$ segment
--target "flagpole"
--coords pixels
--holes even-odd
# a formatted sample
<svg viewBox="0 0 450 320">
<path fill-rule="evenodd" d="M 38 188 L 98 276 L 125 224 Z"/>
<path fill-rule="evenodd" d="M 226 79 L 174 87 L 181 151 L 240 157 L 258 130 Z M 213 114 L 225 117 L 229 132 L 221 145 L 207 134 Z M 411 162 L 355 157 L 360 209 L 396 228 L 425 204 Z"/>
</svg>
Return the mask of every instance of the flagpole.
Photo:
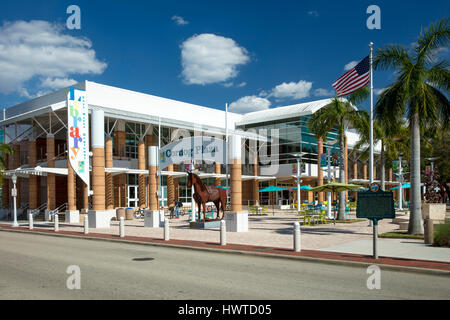
<svg viewBox="0 0 450 320">
<path fill-rule="evenodd" d="M 373 70 L 372 66 L 373 62 L 373 42 L 369 42 L 370 52 L 370 148 L 369 169 L 369 176 L 370 184 L 372 184 L 374 180 L 373 171 L 374 160 L 373 139 Z"/>
<path fill-rule="evenodd" d="M 227 197 L 225 207 L 225 209 L 228 203 L 228 198 L 229 194 L 228 187 L 229 183 L 228 178 L 229 171 L 228 164 L 228 103 L 226 103 L 225 106 L 225 158 L 226 178 L 226 193 Z"/>
</svg>

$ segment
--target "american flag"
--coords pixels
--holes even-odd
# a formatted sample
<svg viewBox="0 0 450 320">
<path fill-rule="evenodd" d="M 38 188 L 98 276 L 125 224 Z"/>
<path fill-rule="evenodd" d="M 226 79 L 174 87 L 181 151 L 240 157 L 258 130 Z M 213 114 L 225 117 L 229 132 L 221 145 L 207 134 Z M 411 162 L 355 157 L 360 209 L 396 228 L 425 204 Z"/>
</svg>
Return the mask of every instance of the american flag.
<svg viewBox="0 0 450 320">
<path fill-rule="evenodd" d="M 338 97 L 350 94 L 362 88 L 369 82 L 370 78 L 369 66 L 370 62 L 369 59 L 369 55 L 361 61 L 353 68 L 344 74 L 331 85 L 335 88 Z"/>
</svg>

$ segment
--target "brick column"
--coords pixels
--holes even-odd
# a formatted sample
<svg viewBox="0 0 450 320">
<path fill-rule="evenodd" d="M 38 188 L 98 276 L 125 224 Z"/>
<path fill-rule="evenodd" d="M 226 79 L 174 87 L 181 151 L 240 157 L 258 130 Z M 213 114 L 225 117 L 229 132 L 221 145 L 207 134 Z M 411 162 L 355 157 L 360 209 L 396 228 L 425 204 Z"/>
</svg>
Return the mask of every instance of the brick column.
<svg viewBox="0 0 450 320">
<path fill-rule="evenodd" d="M 258 179 L 254 179 L 252 182 L 252 197 L 256 206 L 259 206 L 259 191 L 258 193 L 259 187 L 259 181 Z M 256 151 L 253 158 L 253 174 L 254 176 L 258 176 L 258 159 Z"/>
<path fill-rule="evenodd" d="M 242 176 L 241 153 L 241 138 L 238 136 L 230 136 L 231 144 L 230 152 L 231 168 L 231 174 L 230 178 L 231 186 L 231 212 L 242 212 Z"/>
<path fill-rule="evenodd" d="M 87 186 L 83 181 L 81 188 L 82 190 L 82 208 L 86 213 L 89 209 L 89 202 Z"/>
<path fill-rule="evenodd" d="M 146 193 L 145 178 L 144 174 L 139 174 L 138 177 L 138 191 L 139 207 L 141 208 L 145 208 L 146 206 Z M 141 170 L 145 170 L 145 141 L 141 139 L 138 143 L 138 169 Z"/>
<path fill-rule="evenodd" d="M 47 173 L 47 210 L 54 210 L 56 207 L 56 198 L 55 194 L 56 190 L 55 181 L 55 174 L 51 173 Z M 47 168 L 55 168 L 55 152 L 54 135 L 50 133 L 47 136 L 46 142 L 47 146 L 46 145 L 47 153 Z"/>
<path fill-rule="evenodd" d="M 106 210 L 114 210 L 114 195 L 113 180 L 112 173 L 105 173 L 105 198 Z M 112 137 L 108 136 L 105 139 L 105 168 L 113 168 L 113 142 Z"/>
<path fill-rule="evenodd" d="M 221 165 L 222 164 L 218 163 L 213 164 L 215 165 L 215 173 L 217 174 L 221 174 Z M 215 186 L 218 187 L 216 186 L 221 186 L 221 179 L 216 177 L 215 180 Z"/>
<path fill-rule="evenodd" d="M 368 179 L 367 174 L 367 163 L 364 163 L 363 166 L 363 179 L 366 180 Z"/>
<path fill-rule="evenodd" d="M 317 157 L 318 177 L 317 186 L 319 186 L 323 185 L 323 171 L 320 166 L 320 156 L 323 152 L 323 142 L 322 138 L 319 138 L 318 141 L 317 153 L 318 153 Z M 319 192 L 318 195 L 318 202 L 324 202 L 324 194 L 323 192 Z"/>
<path fill-rule="evenodd" d="M 70 166 L 70 161 L 68 158 L 67 162 L 68 166 L 67 188 L 68 208 L 69 211 L 76 211 L 76 178 L 75 173 L 71 165 Z"/>
<path fill-rule="evenodd" d="M 10 179 L 6 179 L 5 177 L 2 177 L 2 207 L 3 209 L 7 209 L 9 208 L 10 194 L 10 185 L 9 183 Z M 10 156 L 7 154 L 4 155 L 5 165 L 5 170 L 8 170 L 9 168 L 9 164 Z"/>
<path fill-rule="evenodd" d="M 151 135 L 146 135 L 145 139 L 146 145 L 146 158 L 144 159 L 149 159 L 149 147 L 152 146 L 153 146 L 153 136 Z M 150 180 L 147 176 L 147 189 L 146 193 L 147 199 L 147 206 L 149 209 L 150 205 Z M 146 169 L 149 169 L 149 164 L 147 160 L 146 163 Z"/>
<path fill-rule="evenodd" d="M 169 176 L 171 175 L 167 176 L 167 195 L 168 205 L 174 204 L 175 200 L 175 189 L 174 180 L 173 176 Z M 173 164 L 169 165 L 168 164 L 167 171 L 172 172 L 174 171 L 173 166 Z"/>
<path fill-rule="evenodd" d="M 376 180 L 376 168 L 377 168 L 375 164 L 373 167 L 373 179 Z"/>
<path fill-rule="evenodd" d="M 37 182 L 38 180 L 36 175 L 30 175 L 29 178 L 29 209 L 35 209 L 39 206 L 38 202 L 39 190 Z M 28 143 L 28 163 L 30 168 L 35 168 L 36 166 L 37 160 L 36 145 L 36 141 L 31 139 Z"/>
<path fill-rule="evenodd" d="M 393 181 L 392 178 L 393 180 L 393 175 L 392 168 L 389 168 L 388 171 L 388 177 L 389 181 Z"/>
<path fill-rule="evenodd" d="M 158 186 L 157 176 L 158 164 L 158 146 L 150 146 L 149 149 L 149 209 L 152 211 L 158 211 L 158 198 L 157 194 Z"/>
</svg>

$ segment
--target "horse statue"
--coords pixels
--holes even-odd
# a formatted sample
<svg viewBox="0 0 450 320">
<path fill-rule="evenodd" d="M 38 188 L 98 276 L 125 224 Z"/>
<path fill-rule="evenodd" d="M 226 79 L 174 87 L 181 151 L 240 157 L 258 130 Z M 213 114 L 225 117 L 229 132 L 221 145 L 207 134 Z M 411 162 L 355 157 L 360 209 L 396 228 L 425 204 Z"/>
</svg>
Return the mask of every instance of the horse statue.
<svg viewBox="0 0 450 320">
<path fill-rule="evenodd" d="M 217 220 L 223 220 L 225 212 L 227 195 L 225 190 L 223 189 L 212 186 L 206 186 L 198 176 L 190 171 L 188 171 L 188 182 L 187 187 L 191 188 L 193 184 L 195 192 L 194 191 L 193 197 L 198 206 L 199 211 L 199 219 L 201 212 L 201 206 L 203 206 L 203 221 L 206 221 L 206 203 L 210 201 L 214 203 L 217 209 Z M 219 219 L 221 206 L 223 214 L 221 219 Z"/>
</svg>

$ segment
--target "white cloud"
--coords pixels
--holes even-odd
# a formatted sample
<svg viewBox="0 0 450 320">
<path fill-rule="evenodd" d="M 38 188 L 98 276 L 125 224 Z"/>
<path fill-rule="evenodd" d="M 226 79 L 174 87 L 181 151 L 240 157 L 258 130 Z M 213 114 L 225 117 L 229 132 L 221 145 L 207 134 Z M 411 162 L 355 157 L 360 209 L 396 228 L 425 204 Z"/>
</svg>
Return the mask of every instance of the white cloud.
<svg viewBox="0 0 450 320">
<path fill-rule="evenodd" d="M 311 10 L 313 11 L 308 11 L 308 15 L 316 17 L 320 16 L 319 15 L 319 13 L 315 10 Z"/>
<path fill-rule="evenodd" d="M 242 87 L 246 86 L 247 83 L 245 82 L 241 82 L 241 83 L 236 86 L 238 87 Z"/>
<path fill-rule="evenodd" d="M 65 78 L 51 78 L 49 77 L 42 80 L 40 86 L 42 87 L 54 89 L 58 89 L 70 86 L 76 83 L 77 83 L 77 81 L 73 79 Z"/>
<path fill-rule="evenodd" d="M 234 83 L 232 82 L 227 82 L 223 84 L 225 87 L 229 87 L 233 86 Z"/>
<path fill-rule="evenodd" d="M 241 98 L 236 101 L 231 103 L 229 108 L 230 112 L 241 113 L 246 113 L 256 111 L 265 110 L 269 108 L 271 104 L 269 100 L 265 98 L 262 98 L 254 95 L 252 96 L 246 96 Z"/>
<path fill-rule="evenodd" d="M 314 96 L 322 97 L 325 96 L 330 97 L 335 95 L 335 91 L 331 90 L 323 89 L 324 88 L 319 88 L 314 90 Z"/>
<path fill-rule="evenodd" d="M 357 65 L 359 61 L 352 61 L 350 62 L 344 66 L 344 70 L 347 71 L 348 71 L 353 68 Z"/>
<path fill-rule="evenodd" d="M 379 95 L 383 93 L 387 88 L 375 89 L 374 87 L 373 92 L 377 95 Z"/>
<path fill-rule="evenodd" d="M 278 85 L 274 88 L 272 90 L 268 97 L 274 97 L 280 99 L 301 99 L 310 96 L 310 91 L 312 87 L 312 83 L 304 80 L 299 80 L 301 81 L 287 83 L 283 82 L 282 84 Z"/>
<path fill-rule="evenodd" d="M 175 15 L 173 16 L 172 16 L 171 20 L 176 21 L 174 22 L 178 25 L 186 25 L 190 23 L 184 19 L 184 18 L 180 16 Z"/>
<path fill-rule="evenodd" d="M 202 85 L 226 81 L 238 75 L 237 66 L 246 64 L 250 60 L 246 49 L 240 46 L 232 39 L 212 34 L 201 34 L 195 35 L 188 39 L 180 45 L 181 51 L 182 65 L 183 69 L 182 74 L 187 84 L 200 84 Z"/>
<path fill-rule="evenodd" d="M 96 58 L 96 54 L 89 39 L 62 34 L 63 27 L 46 21 L 32 21 L 28 22 L 19 20 L 14 22 L 5 22 L 0 29 L 0 93 L 9 94 L 15 92 L 23 96 L 35 96 L 28 92 L 34 89 L 26 88 L 25 83 L 37 77 L 41 81 L 38 86 L 42 88 L 56 88 L 61 85 L 76 81 L 68 78 L 69 75 L 102 74 L 107 65 Z"/>
</svg>

